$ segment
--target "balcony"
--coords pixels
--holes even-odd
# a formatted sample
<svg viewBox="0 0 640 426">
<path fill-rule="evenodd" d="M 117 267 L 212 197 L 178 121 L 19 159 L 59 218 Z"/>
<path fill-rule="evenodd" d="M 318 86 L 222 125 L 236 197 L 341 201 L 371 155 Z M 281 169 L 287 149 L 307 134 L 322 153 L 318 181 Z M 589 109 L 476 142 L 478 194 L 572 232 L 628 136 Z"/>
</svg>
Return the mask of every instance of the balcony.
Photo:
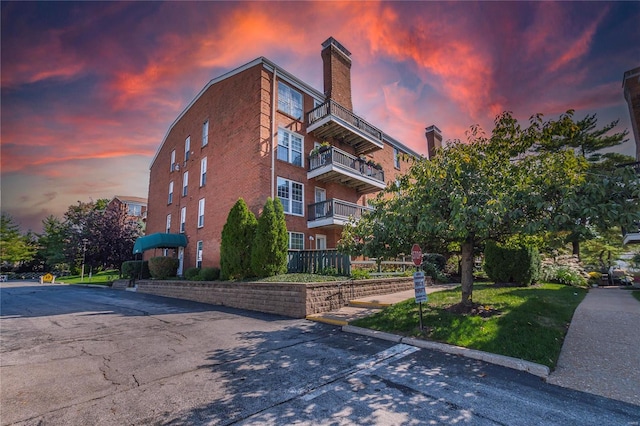
<svg viewBox="0 0 640 426">
<path fill-rule="evenodd" d="M 319 139 L 326 140 L 333 139 L 341 141 L 354 147 L 356 154 L 364 154 L 384 148 L 383 146 L 382 132 L 378 129 L 339 104 L 332 100 L 329 100 L 307 113 L 307 132 L 312 133 Z"/>
<path fill-rule="evenodd" d="M 348 223 L 351 217 L 359 219 L 364 212 L 371 210 L 370 208 L 362 206 L 352 203 L 336 199 L 332 199 L 308 205 L 308 228 L 329 227 L 342 227 Z"/>
<path fill-rule="evenodd" d="M 314 178 L 320 182 L 336 182 L 354 189 L 360 193 L 367 193 L 380 191 L 385 188 L 384 171 L 378 166 L 369 164 L 364 160 L 349 154 L 334 147 L 324 147 L 318 152 L 309 156 L 309 170 L 307 174 L 308 179 Z"/>
</svg>

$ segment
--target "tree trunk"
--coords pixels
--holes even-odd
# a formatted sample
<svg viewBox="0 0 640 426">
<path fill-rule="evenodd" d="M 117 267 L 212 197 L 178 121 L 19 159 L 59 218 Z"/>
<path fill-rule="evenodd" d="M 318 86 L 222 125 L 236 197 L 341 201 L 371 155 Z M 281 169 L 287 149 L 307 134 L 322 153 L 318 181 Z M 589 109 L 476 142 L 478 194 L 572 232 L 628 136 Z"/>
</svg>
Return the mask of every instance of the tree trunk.
<svg viewBox="0 0 640 426">
<path fill-rule="evenodd" d="M 474 258 L 473 254 L 474 246 L 474 240 L 473 236 L 469 236 L 461 245 L 461 276 L 462 298 L 461 303 L 467 305 L 471 304 L 472 300 L 473 280 L 473 276 Z"/>
<path fill-rule="evenodd" d="M 578 257 L 578 260 L 580 260 L 580 244 L 579 240 L 575 239 L 577 240 L 572 241 L 572 253 L 573 255 Z"/>
</svg>

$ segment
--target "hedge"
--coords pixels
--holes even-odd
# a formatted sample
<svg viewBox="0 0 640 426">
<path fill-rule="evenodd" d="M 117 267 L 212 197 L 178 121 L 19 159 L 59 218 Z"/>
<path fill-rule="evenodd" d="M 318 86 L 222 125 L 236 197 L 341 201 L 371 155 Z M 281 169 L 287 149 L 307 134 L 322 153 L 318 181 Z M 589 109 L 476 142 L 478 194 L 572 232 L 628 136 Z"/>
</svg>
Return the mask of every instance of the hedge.
<svg viewBox="0 0 640 426">
<path fill-rule="evenodd" d="M 122 263 L 121 269 L 121 273 L 123 277 L 130 279 L 147 279 L 150 277 L 149 262 L 140 260 L 134 260 L 132 261 L 126 261 Z"/>
<path fill-rule="evenodd" d="M 527 286 L 538 281 L 540 277 L 541 263 L 540 255 L 538 249 L 532 246 L 525 246 L 514 248 L 501 246 L 494 242 L 490 241 L 485 245 L 484 260 L 484 269 L 490 279 L 496 283 L 509 283 L 523 285 Z"/>
<path fill-rule="evenodd" d="M 151 275 L 154 279 L 165 279 L 171 277 L 176 277 L 179 265 L 179 261 L 177 258 L 160 256 L 149 259 L 149 268 Z"/>
</svg>

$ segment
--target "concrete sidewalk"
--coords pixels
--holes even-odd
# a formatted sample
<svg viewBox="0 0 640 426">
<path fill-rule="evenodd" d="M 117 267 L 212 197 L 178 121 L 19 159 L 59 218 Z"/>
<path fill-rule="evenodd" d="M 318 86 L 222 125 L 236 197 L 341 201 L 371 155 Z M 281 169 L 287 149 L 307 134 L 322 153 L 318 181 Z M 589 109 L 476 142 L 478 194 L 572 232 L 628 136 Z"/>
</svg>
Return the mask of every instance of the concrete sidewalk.
<svg viewBox="0 0 640 426">
<path fill-rule="evenodd" d="M 306 319 L 342 326 L 344 331 L 351 332 L 469 357 L 538 375 L 552 384 L 630 403 L 640 406 L 640 303 L 632 296 L 631 291 L 617 287 L 591 288 L 586 297 L 576 310 L 564 342 L 556 369 L 550 373 L 548 367 L 513 358 L 430 341 L 404 338 L 400 336 L 349 326 L 348 322 L 370 315 L 387 306 L 413 298 L 414 290 L 385 295 L 379 295 L 350 301 L 350 305 L 333 312 L 311 315 Z M 460 284 L 427 287 L 427 294 L 454 287 Z"/>
<path fill-rule="evenodd" d="M 564 342 L 556 368 L 547 379 L 549 383 L 635 404 L 640 406 L 640 302 L 634 298 L 629 290 L 617 287 L 600 287 L 590 289 L 589 293 L 576 310 Z"/>
</svg>

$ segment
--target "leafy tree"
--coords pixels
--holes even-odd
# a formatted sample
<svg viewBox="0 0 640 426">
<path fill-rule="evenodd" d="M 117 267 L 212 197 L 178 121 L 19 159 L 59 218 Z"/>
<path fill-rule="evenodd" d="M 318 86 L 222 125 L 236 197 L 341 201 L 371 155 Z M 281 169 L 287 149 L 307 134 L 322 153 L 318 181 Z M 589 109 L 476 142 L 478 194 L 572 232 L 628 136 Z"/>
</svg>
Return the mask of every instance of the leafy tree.
<svg viewBox="0 0 640 426">
<path fill-rule="evenodd" d="M 282 203 L 278 200 L 273 200 L 269 197 L 265 204 L 261 215 L 258 221 L 256 233 L 251 253 L 251 264 L 253 272 L 260 277 L 266 277 L 281 274 L 287 272 L 288 240 L 288 236 Z"/>
<path fill-rule="evenodd" d="M 625 142 L 628 131 L 618 132 L 613 131 L 618 124 L 617 120 L 597 129 L 597 115 L 587 115 L 583 120 L 575 121 L 573 115 L 572 109 L 555 121 L 549 122 L 545 129 L 546 137 L 540 139 L 533 149 L 537 152 L 560 152 L 567 149 L 571 149 L 587 162 L 582 181 L 556 205 L 556 220 L 548 224 L 550 229 L 566 233 L 566 241 L 572 245 L 573 254 L 580 257 L 580 244 L 593 238 L 612 227 L 631 223 L 639 218 L 637 199 L 632 194 L 638 187 L 636 177 L 631 169 L 620 168 L 615 166 L 633 161 L 633 158 L 616 153 L 606 153 L 602 150 L 615 147 Z"/>
<path fill-rule="evenodd" d="M 374 204 L 374 211 L 362 218 L 354 229 L 345 228 L 343 245 L 353 254 L 360 252 L 369 255 L 408 252 L 412 242 L 432 240 L 459 243 L 461 248 L 461 261 L 462 305 L 472 305 L 474 250 L 486 240 L 501 241 L 515 233 L 536 233 L 550 219 L 552 207 L 559 202 L 583 176 L 579 173 L 584 163 L 570 151 L 546 152 L 527 156 L 528 149 L 545 136 L 547 127 L 539 115 L 532 117 L 530 126 L 523 129 L 509 113 L 504 113 L 496 118 L 494 130 L 488 139 L 476 126 L 470 130 L 468 143 L 455 141 L 439 151 L 432 160 L 417 159 L 408 172 L 398 183 L 387 188 Z"/>
<path fill-rule="evenodd" d="M 0 216 L 0 266 L 7 264 L 12 266 L 31 261 L 35 256 L 36 252 L 36 248 L 31 242 L 29 237 L 21 234 L 18 226 L 9 215 L 2 213 Z"/>
<path fill-rule="evenodd" d="M 135 241 L 141 234 L 141 228 L 138 222 L 128 218 L 125 211 L 115 208 L 106 208 L 105 200 L 97 200 L 99 201 L 86 203 L 78 201 L 78 205 L 70 205 L 65 215 L 66 235 L 65 254 L 70 263 L 79 266 L 84 258 L 85 264 L 92 268 L 103 268 L 114 267 L 119 269 L 123 261 L 130 259 Z"/>
<path fill-rule="evenodd" d="M 251 275 L 251 249 L 257 224 L 255 216 L 249 209 L 245 201 L 241 197 L 234 205 L 230 211 L 222 231 L 220 253 L 221 276 L 223 280 L 242 278 Z"/>
</svg>

